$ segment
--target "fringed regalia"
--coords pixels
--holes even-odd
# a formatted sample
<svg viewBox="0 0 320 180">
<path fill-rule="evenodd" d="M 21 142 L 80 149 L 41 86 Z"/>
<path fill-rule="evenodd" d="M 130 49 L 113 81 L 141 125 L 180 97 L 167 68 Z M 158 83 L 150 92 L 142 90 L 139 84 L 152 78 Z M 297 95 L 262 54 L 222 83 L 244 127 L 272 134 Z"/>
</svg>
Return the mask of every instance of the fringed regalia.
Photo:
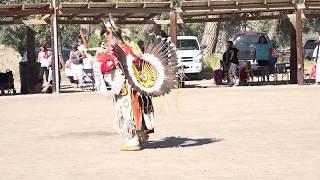
<svg viewBox="0 0 320 180">
<path fill-rule="evenodd" d="M 143 52 L 139 46 L 130 40 L 130 37 L 123 33 L 122 34 L 116 31 L 110 31 L 108 38 L 110 50 L 107 61 L 101 65 L 101 72 L 111 75 L 107 83 L 111 85 L 116 113 L 114 121 L 114 127 L 118 132 L 124 141 L 124 145 L 121 150 L 140 150 L 140 144 L 148 140 L 148 134 L 154 132 L 154 110 L 152 102 L 152 97 L 159 97 L 169 93 L 176 86 L 177 72 L 177 61 L 175 49 L 171 42 L 160 37 L 150 36 L 144 41 Z"/>
</svg>

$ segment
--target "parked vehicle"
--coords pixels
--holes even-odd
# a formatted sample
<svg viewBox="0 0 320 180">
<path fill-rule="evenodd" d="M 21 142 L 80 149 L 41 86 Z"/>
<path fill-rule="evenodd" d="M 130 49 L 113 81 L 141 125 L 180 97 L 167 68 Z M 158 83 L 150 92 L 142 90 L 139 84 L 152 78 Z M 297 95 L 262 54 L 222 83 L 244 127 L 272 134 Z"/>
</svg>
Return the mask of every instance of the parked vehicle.
<svg viewBox="0 0 320 180">
<path fill-rule="evenodd" d="M 273 48 L 272 50 L 272 54 L 273 58 L 271 59 L 275 59 L 277 55 L 276 51 L 273 47 L 273 45 L 270 39 L 266 33 L 262 32 L 242 32 L 235 35 L 234 42 L 235 47 L 239 50 L 239 55 L 238 57 L 239 61 L 250 61 L 252 65 L 254 60 L 255 62 L 255 47 L 258 42 L 260 36 L 264 36 L 267 40 L 267 43 Z"/>
<path fill-rule="evenodd" d="M 187 74 L 191 74 L 200 76 L 201 73 L 203 69 L 203 58 L 202 49 L 206 47 L 200 47 L 199 41 L 198 41 L 197 37 L 193 36 L 178 36 L 177 39 L 177 49 L 178 65 L 183 68 L 184 73 Z"/>
<path fill-rule="evenodd" d="M 313 40 L 311 39 L 307 41 L 304 46 L 304 58 L 310 60 L 311 60 L 313 56 L 313 52 L 317 45 L 316 42 L 316 40 Z"/>
</svg>

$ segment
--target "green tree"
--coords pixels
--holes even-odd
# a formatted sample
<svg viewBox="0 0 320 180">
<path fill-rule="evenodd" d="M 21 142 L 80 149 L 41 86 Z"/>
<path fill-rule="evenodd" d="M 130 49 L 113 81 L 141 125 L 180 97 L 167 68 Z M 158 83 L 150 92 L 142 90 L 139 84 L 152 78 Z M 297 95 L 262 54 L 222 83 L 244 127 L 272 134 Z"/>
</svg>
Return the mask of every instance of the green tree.
<svg viewBox="0 0 320 180">
<path fill-rule="evenodd" d="M 24 26 L 22 25 L 11 25 L 9 26 L 1 26 L 0 29 L 0 43 L 11 47 L 15 49 L 22 55 L 26 48 L 26 30 Z"/>
<path fill-rule="evenodd" d="M 34 27 L 36 34 L 35 33 L 36 43 L 36 47 L 41 47 L 39 46 L 44 45 L 48 47 L 51 47 L 51 39 L 50 26 L 48 25 L 38 25 Z"/>
<path fill-rule="evenodd" d="M 61 41 L 62 47 L 71 48 L 72 45 L 80 42 L 80 33 L 79 35 L 80 30 L 80 26 L 78 25 L 60 25 L 59 32 L 61 39 Z"/>
<path fill-rule="evenodd" d="M 180 36 L 184 35 L 187 36 L 194 36 L 198 37 L 199 41 L 203 40 L 202 39 L 202 35 L 204 31 L 205 25 L 205 23 L 195 23 L 191 24 L 178 24 L 177 29 L 177 34 Z"/>
</svg>

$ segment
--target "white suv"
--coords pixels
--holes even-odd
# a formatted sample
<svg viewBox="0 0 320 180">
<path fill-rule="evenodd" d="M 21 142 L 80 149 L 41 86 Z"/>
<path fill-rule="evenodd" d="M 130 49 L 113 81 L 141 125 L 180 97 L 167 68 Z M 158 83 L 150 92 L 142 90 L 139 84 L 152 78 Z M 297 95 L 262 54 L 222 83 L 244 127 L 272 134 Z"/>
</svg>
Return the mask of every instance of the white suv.
<svg viewBox="0 0 320 180">
<path fill-rule="evenodd" d="M 198 74 L 202 72 L 203 68 L 203 57 L 201 48 L 199 43 L 197 37 L 193 36 L 178 36 L 177 39 L 177 48 L 178 66 L 183 67 L 184 73 L 189 74 Z"/>
</svg>

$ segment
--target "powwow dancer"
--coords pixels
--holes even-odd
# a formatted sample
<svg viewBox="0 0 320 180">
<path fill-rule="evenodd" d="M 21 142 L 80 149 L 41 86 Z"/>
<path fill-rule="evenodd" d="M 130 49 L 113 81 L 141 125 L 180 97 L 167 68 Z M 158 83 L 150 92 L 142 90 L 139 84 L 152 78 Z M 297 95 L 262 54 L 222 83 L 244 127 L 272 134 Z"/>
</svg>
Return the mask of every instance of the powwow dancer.
<svg viewBox="0 0 320 180">
<path fill-rule="evenodd" d="M 177 63 L 176 54 L 173 45 L 169 42 L 164 40 L 159 37 L 150 37 L 145 41 L 144 48 L 144 52 L 141 51 L 138 45 L 131 41 L 129 32 L 116 27 L 113 20 L 109 20 L 106 24 L 107 29 L 109 46 L 110 50 L 107 59 L 101 65 L 101 73 L 111 73 L 111 80 L 108 82 L 111 86 L 116 113 L 114 123 L 114 128 L 117 129 L 120 136 L 124 140 L 124 145 L 120 150 L 127 151 L 137 151 L 141 149 L 140 145 L 148 140 L 149 134 L 154 132 L 154 111 L 152 101 L 152 97 L 158 97 L 169 93 L 176 85 Z"/>
</svg>

